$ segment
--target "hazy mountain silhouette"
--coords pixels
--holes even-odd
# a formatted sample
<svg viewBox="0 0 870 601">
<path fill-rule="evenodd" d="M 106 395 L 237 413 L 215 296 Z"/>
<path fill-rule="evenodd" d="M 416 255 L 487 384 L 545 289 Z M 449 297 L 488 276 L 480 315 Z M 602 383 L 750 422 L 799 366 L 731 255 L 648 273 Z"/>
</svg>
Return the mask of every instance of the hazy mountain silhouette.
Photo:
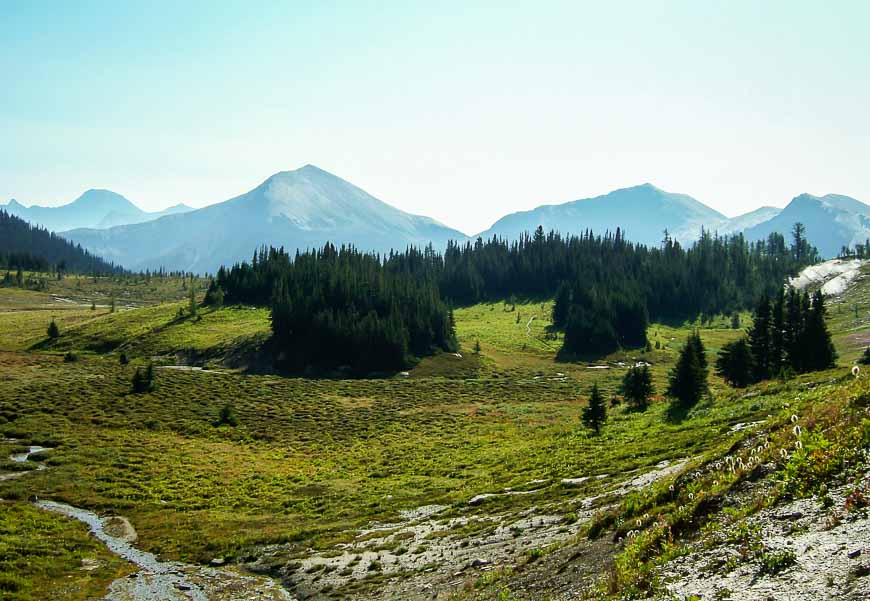
<svg viewBox="0 0 870 601">
<path fill-rule="evenodd" d="M 180 213 L 193 210 L 182 203 L 158 212 L 147 212 L 140 209 L 125 197 L 112 191 L 100 189 L 89 189 L 71 203 L 55 207 L 48 207 L 36 205 L 27 207 L 13 199 L 6 205 L 0 205 L 6 211 L 23 219 L 32 224 L 41 226 L 56 232 L 79 228 L 105 228 L 119 225 L 143 222 L 166 215 Z"/>
<path fill-rule="evenodd" d="M 391 248 L 402 249 L 409 245 L 424 246 L 431 242 L 438 248 L 445 246 L 448 239 L 464 239 L 465 235 L 432 219 L 405 213 L 375 198 L 347 181 L 311 165 L 296 170 L 277 173 L 249 192 L 229 200 L 183 214 L 166 216 L 150 222 L 114 227 L 105 230 L 82 229 L 66 232 L 66 236 L 101 256 L 133 269 L 165 267 L 171 269 L 214 272 L 218 267 L 250 258 L 255 249 L 262 245 L 282 246 L 290 250 L 318 247 L 329 241 L 337 245 L 350 244 L 360 249 L 387 253 Z"/>
</svg>

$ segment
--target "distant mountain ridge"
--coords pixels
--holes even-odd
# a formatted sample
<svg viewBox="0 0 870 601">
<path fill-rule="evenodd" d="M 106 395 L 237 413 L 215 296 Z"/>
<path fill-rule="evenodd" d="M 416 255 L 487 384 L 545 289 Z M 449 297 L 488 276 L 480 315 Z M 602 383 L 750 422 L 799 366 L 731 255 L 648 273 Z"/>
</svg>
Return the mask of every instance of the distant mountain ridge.
<svg viewBox="0 0 870 601">
<path fill-rule="evenodd" d="M 0 207 L 9 213 L 27 221 L 32 224 L 41 226 L 56 232 L 80 228 L 106 228 L 120 225 L 145 222 L 165 215 L 183 213 L 194 209 L 183 204 L 179 204 L 158 212 L 145 212 L 120 194 L 105 189 L 91 189 L 86 191 L 75 200 L 65 205 L 50 207 L 35 205 L 28 207 L 13 199 L 7 204 Z"/>
<path fill-rule="evenodd" d="M 337 245 L 349 244 L 363 250 L 385 253 L 411 245 L 422 247 L 430 243 L 442 249 L 450 239 L 466 239 L 465 235 L 430 218 L 408 214 L 381 201 L 346 181 L 310 164 L 299 169 L 277 173 L 249 192 L 228 200 L 186 213 L 167 216 L 148 222 L 104 229 L 79 229 L 67 232 L 66 236 L 103 257 L 132 269 L 165 268 L 201 272 L 214 272 L 222 265 L 229 265 L 247 258 L 261 245 L 283 246 L 288 250 L 316 248 L 328 241 Z"/>
<path fill-rule="evenodd" d="M 12 201 L 10 213 L 30 211 L 35 215 L 23 217 L 36 224 L 46 224 L 46 211 L 58 219 L 62 210 L 78 209 L 77 218 L 90 224 L 65 231 L 64 235 L 99 255 L 131 269 L 160 268 L 205 272 L 249 258 L 255 247 L 271 244 L 293 250 L 320 247 L 326 242 L 353 245 L 362 250 L 384 253 L 409 246 L 444 248 L 448 240 L 468 241 L 468 236 L 435 220 L 399 211 L 339 177 L 308 164 L 300 169 L 276 173 L 245 194 L 194 211 L 182 205 L 157 213 L 145 213 L 120 195 L 104 190 L 89 190 L 72 204 L 57 208 L 25 207 Z M 688 195 L 667 192 L 649 183 L 616 190 L 607 194 L 505 215 L 478 236 L 488 239 L 497 236 L 511 241 L 539 226 L 569 235 L 590 230 L 599 235 L 620 228 L 626 239 L 651 246 L 659 245 L 666 230 L 671 237 L 686 245 L 697 239 L 703 229 L 723 235 L 742 233 L 750 240 L 762 240 L 775 231 L 788 237 L 795 222 L 800 221 L 807 226 L 807 236 L 825 258 L 836 256 L 842 247 L 870 239 L 870 206 L 851 197 L 831 194 L 822 197 L 800 194 L 786 208 L 763 207 L 731 219 Z"/>
<path fill-rule="evenodd" d="M 618 226 L 629 240 L 648 245 L 657 245 L 663 239 L 665 229 L 673 237 L 681 241 L 689 241 L 698 238 L 702 227 L 709 229 L 717 224 L 727 222 L 727 217 L 688 195 L 665 192 L 649 183 L 617 190 L 601 196 L 554 205 L 544 205 L 531 210 L 510 214 L 500 219 L 490 228 L 478 235 L 486 239 L 496 236 L 513 239 L 525 231 L 533 231 L 539 224 L 546 230 L 557 230 L 564 234 L 578 234 L 588 229 L 596 233 L 613 232 Z"/>
<path fill-rule="evenodd" d="M 870 206 L 858 200 L 844 195 L 830 194 L 820 197 L 807 194 L 801 194 L 793 199 L 788 205 L 772 218 L 748 228 L 743 232 L 749 240 L 765 239 L 771 232 L 780 232 L 788 235 L 794 223 L 801 222 L 806 226 L 806 235 L 811 244 L 817 247 L 821 255 L 826 258 L 836 257 L 843 246 L 853 246 L 858 243 L 864 244 L 870 237 Z"/>
</svg>

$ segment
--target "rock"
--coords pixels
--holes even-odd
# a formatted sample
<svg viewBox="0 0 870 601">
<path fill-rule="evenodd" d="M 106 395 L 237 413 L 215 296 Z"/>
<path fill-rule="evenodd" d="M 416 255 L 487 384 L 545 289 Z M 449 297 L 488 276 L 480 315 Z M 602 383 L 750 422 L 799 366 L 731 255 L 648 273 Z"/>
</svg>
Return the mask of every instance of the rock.
<svg viewBox="0 0 870 601">
<path fill-rule="evenodd" d="M 563 478 L 560 483 L 564 486 L 578 486 L 589 480 L 589 477 L 580 477 L 576 478 Z"/>
<path fill-rule="evenodd" d="M 225 564 L 225 559 L 223 558 L 214 558 L 210 561 L 210 565 L 215 566 L 221 566 Z"/>
<path fill-rule="evenodd" d="M 37 495 L 33 494 L 28 497 L 28 501 L 36 503 L 39 499 Z"/>
<path fill-rule="evenodd" d="M 862 554 L 862 550 L 861 549 L 857 549 L 848 553 L 847 555 L 850 559 L 854 559 L 858 557 Z"/>
<path fill-rule="evenodd" d="M 796 512 L 792 512 L 774 515 L 773 518 L 779 520 L 795 520 L 799 519 L 803 517 L 803 513 L 798 511 L 794 511 Z"/>
<path fill-rule="evenodd" d="M 175 583 L 175 587 L 179 590 L 184 591 L 189 591 L 193 588 L 191 586 L 185 583 L 184 583 L 178 582 L 180 583 Z"/>
<path fill-rule="evenodd" d="M 497 495 L 490 493 L 480 494 L 475 496 L 468 501 L 468 504 L 474 506 L 479 505 L 486 500 Z"/>
<path fill-rule="evenodd" d="M 479 568 L 487 566 L 492 563 L 488 560 L 480 558 L 475 558 L 470 565 L 473 568 Z"/>
</svg>

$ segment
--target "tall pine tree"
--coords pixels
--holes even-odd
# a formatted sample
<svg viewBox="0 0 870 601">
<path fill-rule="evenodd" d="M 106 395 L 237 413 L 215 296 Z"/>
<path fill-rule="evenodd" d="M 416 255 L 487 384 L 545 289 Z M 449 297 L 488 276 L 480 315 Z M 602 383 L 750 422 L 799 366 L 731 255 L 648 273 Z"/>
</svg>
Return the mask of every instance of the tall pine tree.
<svg viewBox="0 0 870 601">
<path fill-rule="evenodd" d="M 681 351 L 678 361 L 670 373 L 667 393 L 675 402 L 680 409 L 686 410 L 698 403 L 708 390 L 707 379 L 706 359 L 703 358 L 704 352 L 704 347 L 697 331 L 692 333 Z"/>
<path fill-rule="evenodd" d="M 763 295 L 758 304 L 755 311 L 753 324 L 748 334 L 750 346 L 754 360 L 753 377 L 756 382 L 771 378 L 771 352 L 772 348 L 771 335 L 771 310 L 770 301 L 767 295 Z"/>
</svg>

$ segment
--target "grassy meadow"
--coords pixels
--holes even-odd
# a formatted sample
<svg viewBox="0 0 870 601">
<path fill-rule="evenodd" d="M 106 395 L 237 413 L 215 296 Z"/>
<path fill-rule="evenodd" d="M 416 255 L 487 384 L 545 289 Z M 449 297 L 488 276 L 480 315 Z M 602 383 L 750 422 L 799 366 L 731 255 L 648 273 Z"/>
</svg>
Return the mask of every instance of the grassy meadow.
<svg viewBox="0 0 870 601">
<path fill-rule="evenodd" d="M 537 506 L 568 514 L 576 497 L 593 495 L 665 461 L 693 457 L 731 443 L 741 434 L 730 432 L 735 423 L 759 421 L 781 409 L 780 383 L 765 383 L 752 395 L 734 391 L 712 376 L 713 400 L 704 401 L 682 422 L 667 421 L 665 400 L 659 396 L 645 414 L 612 405 L 602 436 L 591 436 L 579 420 L 590 386 L 598 382 L 608 399 L 616 396 L 625 367 L 639 360 L 651 363 L 656 389 L 661 392 L 683 342 L 693 327 L 699 328 L 712 364 L 719 347 L 741 335 L 724 317 L 705 324 L 651 324 L 649 334 L 651 350 L 622 351 L 593 363 L 563 363 L 555 360 L 560 341 L 547 336 L 551 303 L 483 304 L 455 310 L 460 352 L 426 358 L 406 375 L 368 380 L 310 379 L 248 374 L 221 368 L 223 359 L 269 336 L 268 310 L 240 307 L 200 310 L 198 317 L 178 316 L 178 309 L 188 307 L 182 282 L 137 281 L 126 296 L 131 308 L 110 313 L 106 307 L 89 308 L 97 295 L 122 295 L 118 282 L 67 277 L 43 293 L 0 287 L 0 436 L 55 448 L 47 456 L 48 469 L 0 483 L 1 555 L 16 566 L 18 583 L 0 591 L 0 598 L 25 599 L 32 590 L 58 590 L 75 575 L 73 598 L 84 598 L 122 568 L 103 556 L 100 570 L 84 573 L 66 559 L 51 569 L 23 560 L 33 552 L 15 529 L 25 514 L 42 537 L 55 530 L 70 533 L 62 553 L 81 559 L 101 552 L 74 522 L 35 510 L 25 502 L 32 495 L 129 517 L 139 533 L 139 545 L 164 557 L 206 562 L 215 557 L 242 560 L 263 544 L 283 543 L 282 558 L 288 560 L 350 540 L 368 523 L 395 520 L 399 511 L 437 503 L 449 506 L 449 515 L 518 514 Z M 156 356 L 165 365 L 177 354 L 196 357 L 213 370 L 193 371 L 157 367 L 155 391 L 133 395 L 130 383 L 135 368 Z M 472 508 L 467 500 L 480 493 L 525 489 L 536 479 L 549 483 L 535 494 L 499 497 Z M 853 334 L 852 323 L 832 313 L 838 344 Z M 601 475 L 576 488 L 561 486 L 560 479 Z M 44 332 L 53 316 L 62 335 L 49 343 Z M 235 426 L 217 423 L 225 405 L 238 420 Z M 55 300 L 61 288 L 77 299 L 75 303 Z M 132 359 L 129 365 L 119 364 L 121 351 Z M 76 361 L 64 360 L 66 352 L 75 351 Z"/>
</svg>

